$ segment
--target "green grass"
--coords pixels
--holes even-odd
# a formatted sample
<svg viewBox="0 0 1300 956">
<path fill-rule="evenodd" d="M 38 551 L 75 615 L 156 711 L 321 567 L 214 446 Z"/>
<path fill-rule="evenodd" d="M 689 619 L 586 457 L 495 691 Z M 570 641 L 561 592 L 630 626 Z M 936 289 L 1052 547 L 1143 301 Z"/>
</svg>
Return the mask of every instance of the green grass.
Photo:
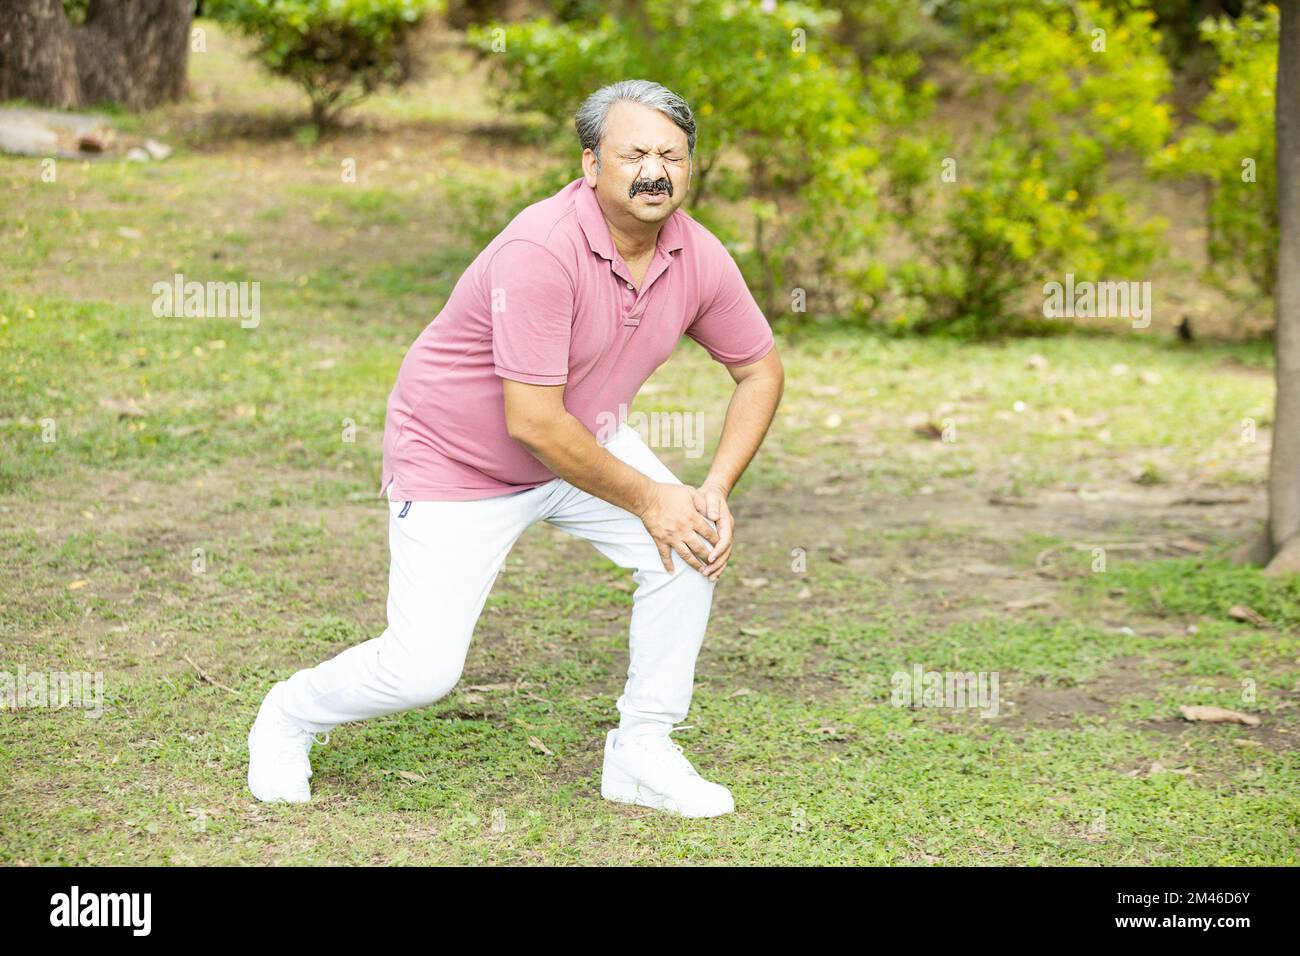
<svg viewBox="0 0 1300 956">
<path fill-rule="evenodd" d="M 495 120 L 467 63 L 449 73 L 464 97 L 387 96 L 359 113 L 366 126 L 312 143 L 295 135 L 296 92 L 242 67 L 238 48 L 212 27 L 192 102 L 121 122 L 127 130 L 168 135 L 178 152 L 163 164 L 61 163 L 56 184 L 41 183 L 30 160 L 0 157 L 0 588 L 0 670 L 102 672 L 107 698 L 102 718 L 32 706 L 0 715 L 0 862 L 262 864 L 269 863 L 1294 864 L 1300 820 L 1296 701 L 1300 589 L 1224 562 L 1221 553 L 1259 515 L 1273 390 L 1264 345 L 1176 344 L 1143 332 L 975 345 L 874 336 L 846 329 L 780 337 L 788 394 L 765 447 L 734 496 L 740 539 L 717 599 L 683 743 L 701 771 L 735 790 L 735 816 L 692 822 L 603 802 L 598 795 L 601 746 L 625 675 L 629 582 L 582 543 L 540 527 L 525 534 L 487 603 L 459 691 L 430 708 L 337 729 L 328 747 L 315 750 L 312 805 L 258 806 L 245 791 L 246 734 L 261 697 L 273 682 L 383 631 L 387 577 L 386 512 L 376 496 L 385 399 L 407 346 L 440 308 L 488 222 L 464 219 L 523 176 L 541 154 L 480 136 L 477 125 Z M 716 442 L 730 379 L 688 342 L 637 397 L 638 410 L 703 412 L 709 448 Z M 155 318 L 150 287 L 179 271 L 193 279 L 261 282 L 262 321 L 254 330 L 233 319 Z M 1002 704 L 991 719 L 963 709 L 893 707 L 892 676 L 918 665 L 928 671 L 997 673 Z M 1183 703 L 1212 704 L 1261 716 L 1260 728 L 1181 721 Z M 710 459 L 668 447 L 661 455 L 687 482 L 701 479 Z M 1193 537 L 1207 549 L 1194 557 L 1161 558 L 1155 542 Z M 1151 546 L 1109 555 L 1105 573 L 1092 573 L 1090 548 L 1117 542 Z M 1209 495 L 1244 503 L 1177 508 L 1178 497 Z M 956 430 L 951 443 L 917 435 L 922 421 Z M 1240 603 L 1267 619 L 1260 629 L 1228 614 Z M 357 160 L 358 183 L 340 181 L 342 159 Z"/>
</svg>

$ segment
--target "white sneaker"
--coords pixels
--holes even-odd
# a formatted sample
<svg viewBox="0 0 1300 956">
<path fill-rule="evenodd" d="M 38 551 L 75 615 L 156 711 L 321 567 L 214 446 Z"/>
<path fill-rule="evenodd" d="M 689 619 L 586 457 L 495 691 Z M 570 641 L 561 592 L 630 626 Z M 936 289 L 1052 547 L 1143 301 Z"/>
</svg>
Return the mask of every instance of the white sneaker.
<svg viewBox="0 0 1300 956">
<path fill-rule="evenodd" d="M 310 800 L 309 778 L 312 774 L 308 754 L 313 743 L 328 744 L 329 734 L 321 740 L 286 716 L 278 704 L 283 688 L 283 682 L 273 686 L 262 703 L 248 737 L 249 762 L 248 785 L 256 799 L 266 802 L 306 803 Z"/>
<path fill-rule="evenodd" d="M 667 734 L 639 734 L 621 738 L 617 729 L 607 733 L 600 794 L 607 800 L 650 807 L 693 818 L 717 816 L 734 811 L 733 796 L 726 787 L 704 780 L 684 756 L 681 747 L 670 740 Z"/>
</svg>

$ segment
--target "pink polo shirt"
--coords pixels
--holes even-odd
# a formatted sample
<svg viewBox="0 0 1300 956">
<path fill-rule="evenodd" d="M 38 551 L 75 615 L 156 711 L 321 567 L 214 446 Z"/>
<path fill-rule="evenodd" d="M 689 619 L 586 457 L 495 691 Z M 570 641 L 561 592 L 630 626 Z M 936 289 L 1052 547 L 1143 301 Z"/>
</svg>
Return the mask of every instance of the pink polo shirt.
<svg viewBox="0 0 1300 956">
<path fill-rule="evenodd" d="M 620 405 L 630 406 L 641 385 L 669 356 L 684 333 L 700 343 L 716 361 L 732 366 L 749 364 L 763 357 L 774 346 L 772 333 L 729 252 L 716 237 L 679 208 L 662 224 L 653 258 L 639 290 L 614 245 L 593 189 L 580 177 L 551 197 L 525 208 L 476 258 L 459 280 L 444 307 L 408 350 L 387 404 L 380 496 L 388 489 L 393 500 L 472 500 L 529 489 L 556 476 L 506 432 L 502 378 L 542 385 L 564 385 L 565 407 L 595 435 L 603 413 L 617 415 Z"/>
</svg>

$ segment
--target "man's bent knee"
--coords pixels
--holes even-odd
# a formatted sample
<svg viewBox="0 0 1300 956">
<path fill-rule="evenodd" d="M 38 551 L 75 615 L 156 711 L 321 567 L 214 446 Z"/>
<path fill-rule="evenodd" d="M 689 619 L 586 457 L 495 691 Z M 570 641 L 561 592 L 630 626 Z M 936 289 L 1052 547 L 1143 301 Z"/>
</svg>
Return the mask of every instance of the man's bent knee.
<svg viewBox="0 0 1300 956">
<path fill-rule="evenodd" d="M 429 705 L 447 696 L 459 682 L 463 668 L 463 658 L 452 660 L 414 660 L 407 658 L 399 669 L 391 661 L 385 669 L 388 684 L 394 696 L 399 699 L 404 709 L 412 709 Z"/>
</svg>

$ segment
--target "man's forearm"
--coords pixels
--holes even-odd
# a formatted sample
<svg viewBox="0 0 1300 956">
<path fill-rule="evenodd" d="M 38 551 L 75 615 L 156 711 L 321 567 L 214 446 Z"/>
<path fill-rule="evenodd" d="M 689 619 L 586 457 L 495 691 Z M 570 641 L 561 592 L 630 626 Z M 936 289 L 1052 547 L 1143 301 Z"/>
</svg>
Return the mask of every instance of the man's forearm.
<svg viewBox="0 0 1300 956">
<path fill-rule="evenodd" d="M 721 436 L 709 471 L 703 485 L 713 485 L 728 494 L 742 475 L 763 441 L 781 398 L 784 383 L 780 377 L 755 376 L 739 382 L 728 405 Z"/>
<path fill-rule="evenodd" d="M 576 487 L 639 516 L 643 513 L 650 502 L 654 485 L 653 480 L 620 460 L 602 447 L 576 417 L 566 412 L 543 427 L 515 437 L 517 440 L 554 473 Z"/>
</svg>

